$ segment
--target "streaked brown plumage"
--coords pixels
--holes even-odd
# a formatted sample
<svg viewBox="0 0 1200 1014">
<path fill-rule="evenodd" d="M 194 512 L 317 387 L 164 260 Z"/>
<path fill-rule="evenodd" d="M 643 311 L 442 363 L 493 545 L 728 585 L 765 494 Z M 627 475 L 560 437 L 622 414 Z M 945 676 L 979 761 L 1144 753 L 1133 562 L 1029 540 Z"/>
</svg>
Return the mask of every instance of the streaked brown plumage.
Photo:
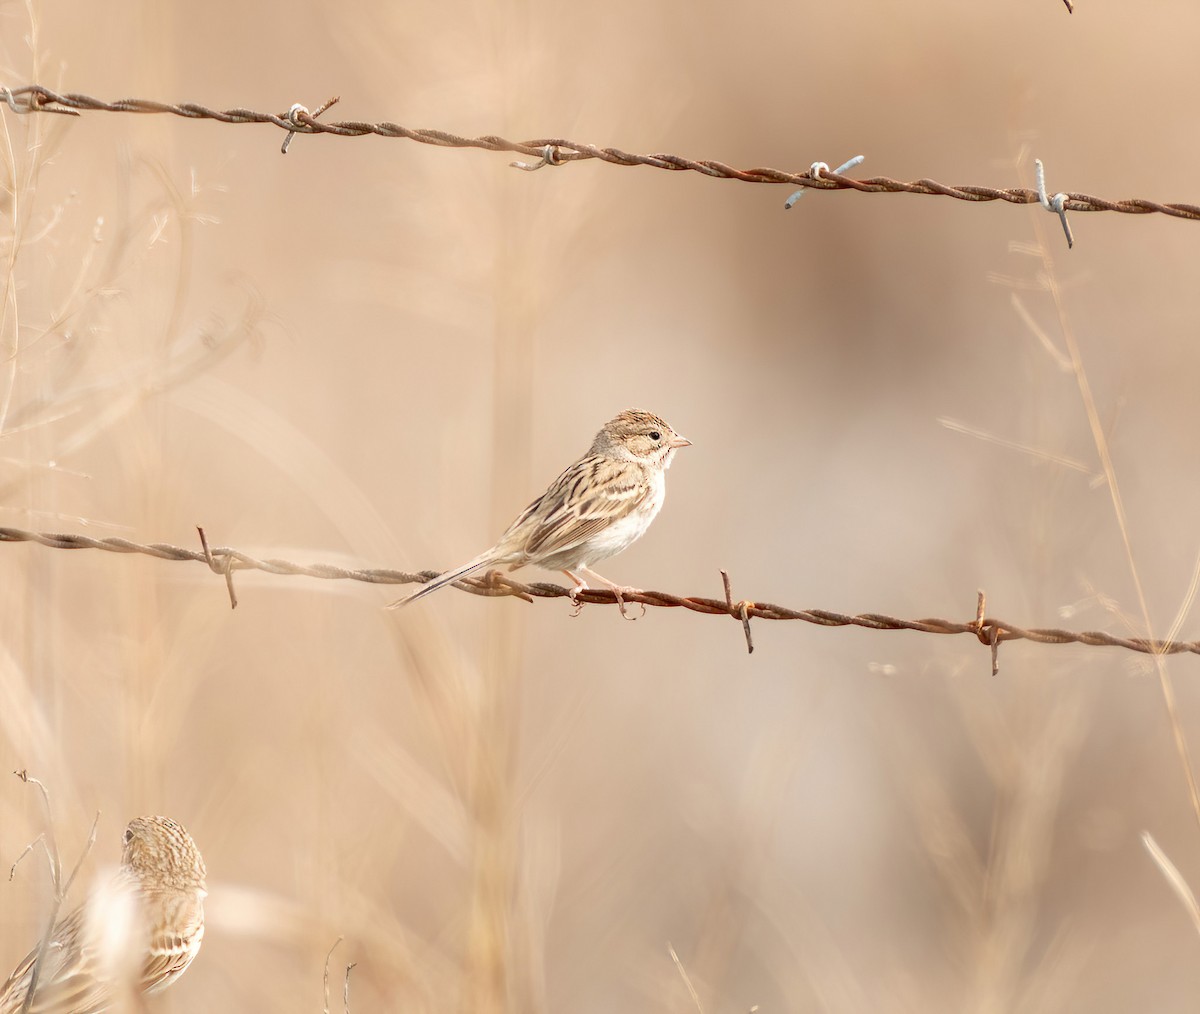
<svg viewBox="0 0 1200 1014">
<path fill-rule="evenodd" d="M 493 547 L 463 565 L 439 575 L 409 595 L 390 604 L 391 608 L 401 607 L 487 567 L 507 566 L 510 571 L 527 564 L 564 572 L 573 582 L 572 598 L 587 587 L 586 578 L 599 582 L 614 591 L 623 616 L 625 612 L 622 593 L 634 590 L 618 586 L 589 569 L 591 564 L 615 555 L 642 536 L 659 511 L 665 496 L 665 473 L 677 449 L 691 444 L 657 415 L 632 408 L 620 413 L 600 430 L 587 453 L 562 472 L 546 491 L 520 514 Z"/>
<path fill-rule="evenodd" d="M 29 1014 L 98 1014 L 111 1008 L 124 997 L 164 989 L 182 974 L 199 951 L 204 932 L 203 899 L 207 893 L 204 860 L 187 831 L 173 820 L 158 815 L 132 819 L 125 831 L 122 864 L 116 876 L 56 925 L 39 972 Z M 18 1014 L 31 985 L 37 953 L 36 947 L 18 966 L 0 990 L 0 1014 Z"/>
</svg>

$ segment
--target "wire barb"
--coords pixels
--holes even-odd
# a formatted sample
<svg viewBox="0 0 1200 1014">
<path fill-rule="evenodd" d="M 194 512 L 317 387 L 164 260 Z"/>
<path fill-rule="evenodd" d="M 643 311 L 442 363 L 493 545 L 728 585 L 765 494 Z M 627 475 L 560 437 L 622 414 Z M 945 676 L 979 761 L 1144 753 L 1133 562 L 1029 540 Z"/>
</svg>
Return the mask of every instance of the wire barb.
<svg viewBox="0 0 1200 1014">
<path fill-rule="evenodd" d="M 741 620 L 743 627 L 748 650 L 751 655 L 754 649 L 749 619 L 749 609 L 754 604 L 743 600 L 735 605 L 732 598 L 730 578 L 727 571 L 723 569 L 720 571 L 724 588 L 726 604 L 730 615 Z"/>
<path fill-rule="evenodd" d="M 536 163 L 528 163 L 521 161 L 513 161 L 509 163 L 510 167 L 529 172 L 537 171 L 545 166 L 560 166 L 565 163 L 557 145 L 547 144 L 543 147 L 541 156 Z"/>
<path fill-rule="evenodd" d="M 991 652 L 992 676 L 998 676 L 998 650 L 1002 628 L 993 621 L 986 618 L 986 593 L 981 588 L 978 592 L 976 618 L 971 626 L 982 644 L 989 647 Z"/>
<path fill-rule="evenodd" d="M 1043 164 L 1040 159 L 1035 159 L 1035 165 L 1036 181 L 1039 201 L 1043 208 L 1059 216 L 1069 249 L 1073 249 L 1073 235 L 1066 214 L 1066 202 L 1070 199 L 1068 195 L 1060 192 L 1048 197 L 1045 182 L 1045 173 Z"/>
<path fill-rule="evenodd" d="M 830 171 L 828 164 L 821 162 L 814 162 L 810 167 L 809 172 L 813 181 L 822 180 Z M 833 171 L 834 175 L 840 176 L 851 169 L 856 167 L 865 161 L 865 156 L 859 155 L 851 158 Z M 785 210 L 790 210 L 805 194 L 806 188 L 802 187 L 790 195 L 784 205 Z"/>
<path fill-rule="evenodd" d="M 973 203 L 997 201 L 1023 206 L 1040 201 L 1038 192 L 1025 188 L 996 188 L 973 185 L 950 186 L 927 178 L 906 182 L 880 176 L 860 180 L 832 173 L 813 180 L 811 172 L 788 172 L 768 167 L 740 169 L 716 160 L 691 158 L 669 153 L 638 154 L 561 138 L 546 138 L 517 142 L 493 135 L 470 138 L 435 129 L 415 129 L 391 122 L 321 121 L 298 112 L 292 116 L 243 109 L 216 110 L 194 103 L 176 105 L 147 99 L 123 99 L 111 103 L 81 93 L 59 93 L 38 84 L 11 89 L 4 97 L 18 112 L 64 112 L 87 111 L 173 115 L 189 119 L 204 119 L 231 124 L 271 124 L 286 132 L 358 137 L 370 134 L 450 148 L 472 148 L 516 153 L 536 160 L 545 157 L 547 145 L 555 149 L 555 158 L 563 163 L 595 159 L 617 166 L 645 166 L 673 172 L 690 171 L 714 178 L 751 183 L 784 184 L 808 189 L 853 190 L 863 193 L 903 193 L 947 197 Z M 1072 211 L 1107 211 L 1140 215 L 1157 213 L 1188 220 L 1200 220 L 1200 204 L 1164 203 L 1137 198 L 1116 201 L 1072 192 L 1068 197 Z"/>
<path fill-rule="evenodd" d="M 287 155 L 293 137 L 299 132 L 312 132 L 312 124 L 326 111 L 340 100 L 340 96 L 333 96 L 316 109 L 311 115 L 306 107 L 298 103 L 292 105 L 284 118 L 294 125 L 288 132 L 281 146 L 281 154 Z"/>
<path fill-rule="evenodd" d="M 219 564 L 209 546 L 204 528 L 197 526 L 199 536 L 205 561 L 213 573 L 224 576 L 231 604 L 231 609 L 236 609 L 238 602 L 233 583 L 232 573 L 234 561 L 232 557 L 223 553 L 224 562 Z"/>
<path fill-rule="evenodd" d="M 59 106 L 44 104 L 47 100 L 41 90 L 30 91 L 24 95 L 25 89 L 19 89 L 14 93 L 9 87 L 2 87 L 0 91 L 0 96 L 16 114 L 25 114 L 39 112 L 54 113 L 79 117 L 80 113 L 76 110 Z"/>
<path fill-rule="evenodd" d="M 524 589 L 524 585 L 510 578 L 499 570 L 488 570 L 481 580 L 482 586 L 477 593 L 491 597 L 515 597 L 532 605 L 534 599 Z"/>
</svg>

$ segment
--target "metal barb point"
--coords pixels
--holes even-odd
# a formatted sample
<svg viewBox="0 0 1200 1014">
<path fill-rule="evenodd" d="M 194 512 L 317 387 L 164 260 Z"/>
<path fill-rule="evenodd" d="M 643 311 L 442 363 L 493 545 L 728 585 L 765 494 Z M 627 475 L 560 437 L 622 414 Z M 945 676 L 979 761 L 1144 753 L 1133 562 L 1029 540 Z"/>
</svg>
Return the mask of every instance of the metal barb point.
<svg viewBox="0 0 1200 1014">
<path fill-rule="evenodd" d="M 298 103 L 294 103 L 283 118 L 295 125 L 295 129 L 289 130 L 281 146 L 281 154 L 287 154 L 292 140 L 297 132 L 311 132 L 312 128 L 305 120 L 315 120 L 340 100 L 340 96 L 333 96 L 318 107 L 316 111 L 311 113 L 305 105 Z"/>
<path fill-rule="evenodd" d="M 1000 626 L 985 618 L 986 602 L 986 593 L 981 588 L 978 593 L 976 617 L 974 621 L 968 625 L 974 632 L 979 640 L 990 648 L 992 665 L 992 676 L 998 675 L 998 653 Z"/>
<path fill-rule="evenodd" d="M 732 598 L 730 578 L 727 571 L 721 569 L 721 573 L 725 594 L 726 604 L 730 615 L 742 622 L 749 655 L 753 653 L 754 647 L 751 632 L 749 610 L 754 604 L 743 599 L 735 605 Z"/>
<path fill-rule="evenodd" d="M 232 576 L 234 559 L 226 554 L 222 563 L 218 563 L 209 546 L 205 531 L 202 526 L 197 526 L 205 561 L 213 573 L 224 576 L 231 604 L 231 609 L 236 609 L 238 602 Z"/>
<path fill-rule="evenodd" d="M 547 144 L 541 149 L 542 153 L 537 163 L 528 163 L 520 161 L 511 161 L 509 166 L 528 172 L 534 172 L 546 166 L 561 166 L 565 160 L 562 156 L 557 145 Z"/>
<path fill-rule="evenodd" d="M 48 105 L 46 97 L 36 90 L 26 91 L 24 95 L 24 103 L 18 103 L 17 98 L 9 87 L 0 88 L 0 97 L 15 113 L 22 114 L 45 112 L 79 117 L 80 113 L 76 110 L 60 107 L 52 104 Z"/>
<path fill-rule="evenodd" d="M 865 156 L 857 155 L 846 161 L 835 170 L 832 170 L 833 174 L 840 175 L 856 167 L 865 161 Z M 820 180 L 824 174 L 831 171 L 827 163 L 821 162 L 815 162 L 810 165 L 809 173 L 813 180 Z M 806 192 L 807 188 L 802 187 L 791 194 L 785 203 L 785 210 L 790 210 Z"/>
<path fill-rule="evenodd" d="M 500 571 L 495 569 L 490 569 L 480 580 L 490 596 L 503 597 L 514 597 L 531 604 L 534 599 L 524 590 L 524 586 L 508 577 Z"/>
<path fill-rule="evenodd" d="M 1035 168 L 1037 188 L 1039 201 L 1046 210 L 1058 215 L 1062 225 L 1069 249 L 1073 248 L 1073 235 L 1066 214 L 1067 195 L 1060 192 L 1048 197 L 1045 182 L 1045 173 L 1043 164 L 1040 159 L 1035 159 Z"/>
</svg>

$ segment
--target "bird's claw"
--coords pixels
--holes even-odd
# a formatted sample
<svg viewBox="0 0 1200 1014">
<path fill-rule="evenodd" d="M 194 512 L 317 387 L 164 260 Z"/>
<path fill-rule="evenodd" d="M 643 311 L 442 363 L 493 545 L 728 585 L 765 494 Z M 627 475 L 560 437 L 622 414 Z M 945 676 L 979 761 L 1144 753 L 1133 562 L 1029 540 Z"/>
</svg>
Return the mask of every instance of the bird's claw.
<svg viewBox="0 0 1200 1014">
<path fill-rule="evenodd" d="M 646 613 L 645 603 L 639 602 L 641 612 L 638 617 L 629 614 L 624 596 L 628 594 L 637 594 L 639 589 L 613 585 L 608 588 L 613 595 L 621 616 L 625 620 L 635 621 Z M 585 603 L 580 600 L 580 594 L 590 589 L 584 584 L 579 584 L 569 590 L 568 595 L 573 607 L 572 617 L 579 616 Z"/>
<path fill-rule="evenodd" d="M 578 617 L 582 610 L 584 604 L 578 598 L 580 592 L 585 590 L 585 586 L 578 586 L 570 588 L 568 595 L 573 607 L 571 617 Z"/>
<path fill-rule="evenodd" d="M 635 621 L 646 614 L 646 609 L 645 604 L 641 602 L 637 603 L 641 610 L 639 616 L 632 616 L 627 612 L 624 594 L 629 593 L 636 593 L 638 589 L 630 588 L 622 588 L 613 586 L 612 590 L 622 618 L 631 621 Z"/>
</svg>

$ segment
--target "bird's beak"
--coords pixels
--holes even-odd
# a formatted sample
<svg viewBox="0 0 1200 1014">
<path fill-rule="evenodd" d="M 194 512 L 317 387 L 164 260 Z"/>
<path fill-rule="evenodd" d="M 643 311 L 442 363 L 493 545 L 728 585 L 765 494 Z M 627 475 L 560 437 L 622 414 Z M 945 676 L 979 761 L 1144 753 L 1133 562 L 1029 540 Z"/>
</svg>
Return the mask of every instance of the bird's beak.
<svg viewBox="0 0 1200 1014">
<path fill-rule="evenodd" d="M 681 448 L 686 446 L 690 446 L 692 442 L 686 438 L 685 438 L 677 434 L 669 440 L 668 445 L 671 448 Z"/>
</svg>

